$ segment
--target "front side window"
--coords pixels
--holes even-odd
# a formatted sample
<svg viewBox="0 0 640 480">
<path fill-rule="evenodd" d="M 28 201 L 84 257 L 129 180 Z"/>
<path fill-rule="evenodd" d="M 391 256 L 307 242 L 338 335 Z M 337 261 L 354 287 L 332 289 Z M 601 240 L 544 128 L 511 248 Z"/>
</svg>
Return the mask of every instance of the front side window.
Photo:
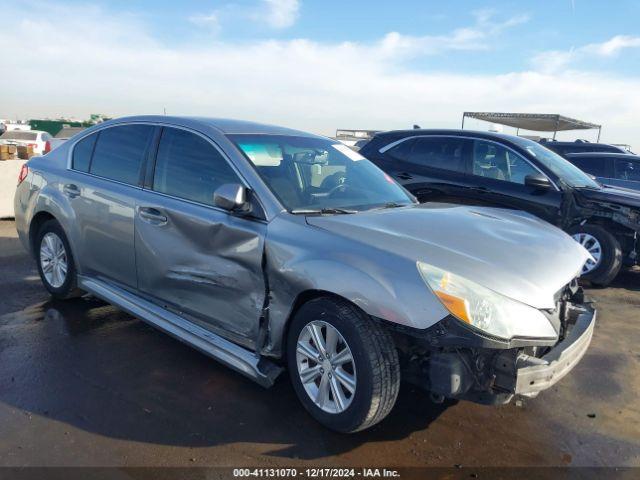
<svg viewBox="0 0 640 480">
<path fill-rule="evenodd" d="M 624 160 L 622 159 L 615 159 L 615 179 L 636 181 L 640 181 L 640 162 Z"/>
<path fill-rule="evenodd" d="M 520 137 L 510 137 L 510 140 L 526 151 L 539 162 L 552 172 L 565 184 L 575 188 L 584 188 L 601 189 L 600 185 L 577 167 L 551 150 L 538 143 L 528 139 Z"/>
<path fill-rule="evenodd" d="M 73 147 L 72 168 L 84 172 L 88 172 L 95 143 L 98 136 L 97 134 L 91 134 L 80 141 Z"/>
<path fill-rule="evenodd" d="M 132 185 L 137 185 L 140 177 L 140 169 L 154 133 L 154 127 L 149 125 L 125 125 L 103 129 L 99 133 L 90 167 L 90 173 L 113 180 Z"/>
<path fill-rule="evenodd" d="M 229 137 L 252 164 L 268 187 L 290 212 L 329 209 L 365 210 L 392 204 L 409 204 L 414 201 L 395 181 L 358 153 L 346 146 L 331 140 L 322 138 L 279 135 L 230 135 Z"/>
<path fill-rule="evenodd" d="M 479 140 L 474 140 L 473 155 L 473 174 L 478 176 L 490 178 L 524 185 L 526 176 L 540 173 L 534 167 L 521 156 L 501 145 L 496 143 Z"/>
<path fill-rule="evenodd" d="M 227 183 L 241 183 L 239 178 L 225 159 L 213 145 L 200 136 L 184 130 L 172 128 L 164 128 L 161 137 L 158 149 L 154 175 L 153 189 L 159 192 L 208 205 L 213 205 L 214 192 L 220 186 Z"/>
</svg>

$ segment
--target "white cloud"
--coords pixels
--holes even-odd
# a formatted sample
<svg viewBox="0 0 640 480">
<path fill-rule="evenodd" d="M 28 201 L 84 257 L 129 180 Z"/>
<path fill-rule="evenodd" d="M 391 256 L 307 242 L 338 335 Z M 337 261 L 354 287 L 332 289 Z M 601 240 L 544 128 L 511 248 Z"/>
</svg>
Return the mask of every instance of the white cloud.
<svg viewBox="0 0 640 480">
<path fill-rule="evenodd" d="M 403 35 L 397 32 L 392 32 L 386 35 L 379 44 L 379 51 L 388 57 L 395 56 L 410 57 L 443 53 L 452 50 L 484 50 L 489 49 L 491 40 L 508 29 L 529 21 L 528 15 L 517 15 L 502 21 L 496 19 L 493 10 L 481 10 L 473 13 L 476 21 L 472 27 L 458 28 L 445 35 L 433 35 L 417 36 Z"/>
<path fill-rule="evenodd" d="M 640 47 L 640 36 L 618 35 L 605 42 L 598 44 L 591 44 L 583 48 L 587 52 L 593 53 L 600 56 L 609 57 L 617 56 L 623 49 Z"/>
<path fill-rule="evenodd" d="M 207 28 L 212 33 L 217 34 L 220 29 L 220 20 L 218 11 L 213 11 L 207 14 L 200 14 L 189 17 L 189 20 L 194 24 L 198 26 Z"/>
<path fill-rule="evenodd" d="M 266 7 L 266 13 L 264 14 L 264 18 L 271 27 L 279 29 L 290 27 L 295 23 L 299 16 L 300 4 L 300 0 L 262 0 Z"/>
<path fill-rule="evenodd" d="M 625 49 L 640 48 L 640 36 L 617 35 L 606 41 L 601 43 L 592 43 L 576 48 L 572 48 L 568 50 L 554 50 L 542 52 L 534 56 L 532 63 L 537 69 L 548 72 L 558 71 L 569 67 L 573 64 L 584 60 L 601 58 L 601 59 L 618 57 Z"/>
<path fill-rule="evenodd" d="M 193 15 L 188 19 L 195 25 L 207 29 L 213 33 L 218 34 L 227 23 L 250 21 L 260 26 L 276 30 L 285 29 L 294 25 L 299 16 L 300 6 L 300 0 L 258 0 L 252 5 L 242 5 L 232 2 L 222 3 L 213 11 Z"/>
<path fill-rule="evenodd" d="M 226 42 L 219 39 L 203 44 L 167 45 L 156 39 L 136 17 L 107 14 L 99 9 L 76 6 L 69 10 L 40 5 L 46 10 L 36 18 L 19 7 L 10 7 L 2 11 L 15 20 L 4 25 L 0 32 L 4 65 L 12 65 L 11 75 L 5 75 L 0 93 L 0 118 L 18 114 L 27 117 L 71 115 L 82 118 L 95 111 L 117 116 L 146 113 L 161 113 L 166 106 L 168 113 L 232 117 L 273 123 L 325 134 L 334 134 L 337 127 L 389 129 L 410 127 L 415 122 L 424 127 L 457 127 L 464 110 L 542 112 L 559 113 L 604 124 L 603 140 L 625 143 L 638 142 L 636 124 L 640 103 L 640 78 L 619 78 L 605 73 L 565 72 L 516 72 L 494 75 L 437 73 L 413 69 L 396 53 L 408 48 L 412 54 L 443 51 L 438 43 L 407 47 L 388 36 L 370 43 L 321 43 L 302 39 L 285 41 Z M 460 45 L 473 46 L 462 39 L 469 35 L 453 32 L 446 36 L 449 51 Z"/>
</svg>

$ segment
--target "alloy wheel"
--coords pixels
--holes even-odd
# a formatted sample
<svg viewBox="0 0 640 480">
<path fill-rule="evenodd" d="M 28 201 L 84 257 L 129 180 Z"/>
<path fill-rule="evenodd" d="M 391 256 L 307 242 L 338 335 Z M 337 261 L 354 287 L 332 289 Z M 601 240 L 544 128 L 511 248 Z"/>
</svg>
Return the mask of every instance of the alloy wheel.
<svg viewBox="0 0 640 480">
<path fill-rule="evenodd" d="M 312 401 L 321 409 L 326 412 L 336 414 L 343 412 L 349 407 L 355 395 L 357 383 L 356 368 L 351 349 L 344 338 L 337 329 L 327 322 L 316 320 L 307 324 L 301 331 L 298 338 L 296 356 L 298 372 L 301 383 Z"/>
<path fill-rule="evenodd" d="M 62 241 L 59 236 L 52 232 L 47 232 L 42 239 L 40 247 L 40 264 L 44 277 L 51 287 L 56 288 L 60 288 L 66 280 L 68 268 L 68 259 L 66 250 Z"/>
<path fill-rule="evenodd" d="M 572 238 L 584 247 L 588 251 L 591 256 L 584 264 L 582 270 L 582 276 L 591 272 L 600 264 L 602 257 L 602 248 L 600 242 L 593 236 L 587 233 L 577 233 L 572 236 Z"/>
</svg>

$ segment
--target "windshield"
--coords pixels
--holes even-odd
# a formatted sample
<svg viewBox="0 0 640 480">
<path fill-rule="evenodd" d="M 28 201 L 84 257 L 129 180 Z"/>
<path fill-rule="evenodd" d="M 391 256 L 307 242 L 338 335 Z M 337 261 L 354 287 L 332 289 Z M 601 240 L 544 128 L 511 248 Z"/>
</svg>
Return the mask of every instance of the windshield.
<svg viewBox="0 0 640 480">
<path fill-rule="evenodd" d="M 409 194 L 391 178 L 362 156 L 345 145 L 329 139 L 280 135 L 230 135 L 229 137 L 253 164 L 260 175 L 270 189 L 290 212 L 300 212 L 342 209 L 351 211 L 362 210 L 386 206 L 407 205 L 413 202 Z"/>
<path fill-rule="evenodd" d="M 521 147 L 525 149 L 541 163 L 555 174 L 566 184 L 575 188 L 592 188 L 597 189 L 601 188 L 599 183 L 595 181 L 580 169 L 554 152 L 534 141 L 519 137 L 515 137 L 511 139 Z"/>
<path fill-rule="evenodd" d="M 5 140 L 37 140 L 37 132 L 22 131 L 18 131 L 14 130 L 15 131 L 8 131 L 4 133 L 0 136 L 0 139 Z"/>
</svg>

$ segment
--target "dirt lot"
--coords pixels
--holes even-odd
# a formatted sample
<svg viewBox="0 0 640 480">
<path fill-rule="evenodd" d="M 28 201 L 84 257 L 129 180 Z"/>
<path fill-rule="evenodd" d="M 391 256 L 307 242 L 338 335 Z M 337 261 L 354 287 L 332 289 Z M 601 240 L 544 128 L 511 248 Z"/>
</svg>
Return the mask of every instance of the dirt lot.
<svg viewBox="0 0 640 480">
<path fill-rule="evenodd" d="M 598 301 L 599 319 L 591 349 L 578 367 L 556 387 L 534 399 L 499 407 L 486 407 L 463 402 L 449 407 L 431 404 L 426 394 L 404 385 L 394 412 L 382 423 L 371 430 L 351 436 L 334 435 L 311 420 L 296 399 L 286 375 L 267 391 L 193 350 L 121 312 L 94 299 L 80 299 L 64 303 L 51 301 L 39 282 L 35 266 L 19 245 L 12 221 L 0 223 L 0 466 L 273 466 L 278 465 L 349 466 L 531 466 L 535 465 L 640 466 L 640 271 L 624 273 L 610 289 L 588 291 Z"/>
</svg>

